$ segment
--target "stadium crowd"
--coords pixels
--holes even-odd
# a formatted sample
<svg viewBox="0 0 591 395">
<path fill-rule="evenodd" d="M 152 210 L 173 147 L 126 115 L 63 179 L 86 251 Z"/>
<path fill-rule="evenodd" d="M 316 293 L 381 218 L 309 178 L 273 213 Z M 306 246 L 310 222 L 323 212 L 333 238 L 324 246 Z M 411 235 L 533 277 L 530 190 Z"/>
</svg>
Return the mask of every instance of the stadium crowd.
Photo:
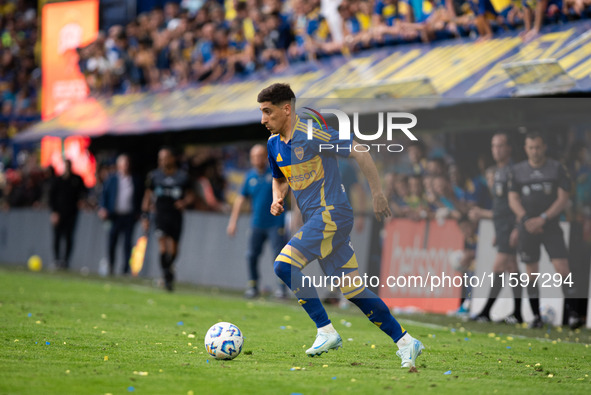
<svg viewBox="0 0 591 395">
<path fill-rule="evenodd" d="M 230 0 L 178 1 L 166 2 L 163 7 L 139 15 L 125 26 L 115 25 L 100 33 L 95 42 L 79 50 L 79 64 L 93 95 L 107 95 L 140 91 L 179 88 L 190 84 L 228 81 L 235 77 L 245 77 L 254 72 L 278 72 L 295 63 L 338 54 L 345 55 L 368 48 L 465 36 L 488 39 L 496 32 L 524 27 L 523 38 L 529 40 L 535 37 L 543 23 L 591 16 L 591 0 L 538 1 L 480 0 L 345 0 L 338 1 L 304 0 Z M 37 2 L 33 0 L 0 0 L 0 141 L 5 140 L 40 118 L 38 101 L 41 81 Z"/>
</svg>

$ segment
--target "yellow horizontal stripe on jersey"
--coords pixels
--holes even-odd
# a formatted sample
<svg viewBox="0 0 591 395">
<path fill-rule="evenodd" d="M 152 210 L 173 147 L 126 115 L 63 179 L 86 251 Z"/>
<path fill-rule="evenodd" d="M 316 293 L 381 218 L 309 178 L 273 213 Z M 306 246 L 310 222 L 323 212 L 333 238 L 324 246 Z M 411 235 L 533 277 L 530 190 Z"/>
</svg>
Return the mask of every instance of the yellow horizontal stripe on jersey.
<svg viewBox="0 0 591 395">
<path fill-rule="evenodd" d="M 365 290 L 365 287 L 363 286 L 360 287 L 352 291 L 347 293 L 343 293 L 343 295 L 346 299 L 350 299 L 356 296 Z"/>
<path fill-rule="evenodd" d="M 329 142 L 331 137 L 328 133 L 322 132 L 318 129 L 313 129 L 313 137 L 326 142 Z M 296 130 L 304 133 L 307 135 L 308 132 L 307 127 L 303 128 L 297 127 Z"/>
<path fill-rule="evenodd" d="M 313 133 L 316 133 L 327 138 L 330 138 L 331 136 L 330 134 L 323 130 L 318 128 L 313 128 Z M 300 124 L 296 125 L 296 130 L 298 130 L 303 131 L 307 133 L 308 129 L 307 124 L 306 124 L 302 122 Z"/>
<path fill-rule="evenodd" d="M 307 188 L 314 182 L 324 179 L 324 170 L 320 156 L 316 155 L 315 157 L 305 162 L 288 166 L 279 167 L 286 178 L 290 186 L 294 190 L 302 190 Z"/>
<path fill-rule="evenodd" d="M 278 261 L 287 263 L 293 266 L 295 266 L 299 268 L 299 269 L 303 269 L 303 266 L 291 258 L 288 257 L 280 254 L 276 259 Z"/>
<path fill-rule="evenodd" d="M 291 258 L 292 259 L 304 267 L 307 263 L 306 258 L 302 256 L 301 253 L 288 245 L 282 249 L 280 255 L 284 255 Z"/>
<path fill-rule="evenodd" d="M 363 286 L 363 283 L 359 284 L 361 278 L 358 270 L 355 270 L 351 272 L 346 274 L 342 282 L 343 285 L 339 288 L 343 294 L 346 294 L 358 289 Z M 356 281 L 358 285 L 354 285 Z M 355 279 L 357 276 L 359 279 Z"/>
<path fill-rule="evenodd" d="M 358 264 L 355 253 L 354 252 L 351 258 L 346 264 L 342 266 L 342 269 L 356 269 L 358 268 Z"/>
</svg>

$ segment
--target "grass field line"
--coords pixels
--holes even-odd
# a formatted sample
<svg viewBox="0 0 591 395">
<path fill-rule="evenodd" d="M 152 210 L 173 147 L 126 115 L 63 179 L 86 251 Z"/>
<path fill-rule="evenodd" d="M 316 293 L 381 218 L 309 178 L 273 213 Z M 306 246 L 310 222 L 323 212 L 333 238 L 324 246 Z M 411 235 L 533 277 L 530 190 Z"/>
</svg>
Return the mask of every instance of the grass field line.
<svg viewBox="0 0 591 395">
<path fill-rule="evenodd" d="M 407 323 L 411 325 L 420 326 L 426 328 L 440 330 L 449 330 L 450 328 L 449 326 L 439 325 L 440 324 L 427 323 L 410 319 L 404 318 L 404 323 Z M 553 339 L 531 336 L 527 336 L 519 334 L 509 332 L 505 333 L 517 338 L 526 339 L 531 339 L 544 342 L 552 342 Z M 483 331 L 476 330 L 470 329 L 470 332 L 475 333 L 483 334 L 487 334 L 487 332 Z M 577 342 L 561 340 L 562 343 L 577 344 L 582 344 Z"/>
</svg>

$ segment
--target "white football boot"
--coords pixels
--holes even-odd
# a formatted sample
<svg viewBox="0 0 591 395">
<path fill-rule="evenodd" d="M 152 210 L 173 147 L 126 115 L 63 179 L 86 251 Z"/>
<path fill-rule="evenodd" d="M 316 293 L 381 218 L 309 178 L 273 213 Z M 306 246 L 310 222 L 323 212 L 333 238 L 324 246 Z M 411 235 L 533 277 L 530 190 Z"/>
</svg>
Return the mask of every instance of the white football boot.
<svg viewBox="0 0 591 395">
<path fill-rule="evenodd" d="M 419 340 L 412 338 L 412 341 L 407 345 L 403 347 L 396 352 L 396 355 L 402 359 L 401 368 L 408 368 L 415 367 L 415 362 L 417 357 L 422 354 L 422 350 L 426 348 Z"/>
<path fill-rule="evenodd" d="M 312 347 L 306 350 L 306 354 L 311 357 L 327 352 L 330 350 L 335 350 L 342 347 L 342 340 L 340 336 L 337 332 L 332 333 L 318 333 Z"/>
</svg>

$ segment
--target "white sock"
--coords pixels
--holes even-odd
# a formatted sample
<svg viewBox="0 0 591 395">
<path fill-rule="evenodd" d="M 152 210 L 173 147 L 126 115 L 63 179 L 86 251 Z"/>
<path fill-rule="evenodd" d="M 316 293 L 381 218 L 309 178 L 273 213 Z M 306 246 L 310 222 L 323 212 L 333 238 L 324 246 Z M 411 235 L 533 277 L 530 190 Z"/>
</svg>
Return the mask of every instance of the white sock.
<svg viewBox="0 0 591 395">
<path fill-rule="evenodd" d="M 331 322 L 329 324 L 320 328 L 318 328 L 318 333 L 330 334 L 331 333 L 336 333 L 336 331 Z"/>
<path fill-rule="evenodd" d="M 412 344 L 411 343 L 413 339 L 407 332 L 403 337 L 396 342 L 397 345 L 399 349 L 400 349 L 410 344 Z"/>
</svg>

